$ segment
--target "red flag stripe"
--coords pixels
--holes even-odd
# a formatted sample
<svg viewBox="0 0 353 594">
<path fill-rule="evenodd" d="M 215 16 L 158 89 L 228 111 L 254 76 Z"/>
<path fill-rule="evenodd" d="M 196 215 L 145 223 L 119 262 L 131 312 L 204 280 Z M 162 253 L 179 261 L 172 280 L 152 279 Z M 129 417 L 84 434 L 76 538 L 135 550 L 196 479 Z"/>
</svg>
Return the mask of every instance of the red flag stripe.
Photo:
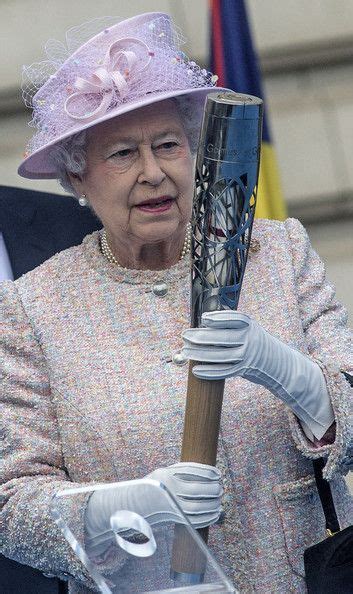
<svg viewBox="0 0 353 594">
<path fill-rule="evenodd" d="M 212 38 L 213 47 L 214 65 L 214 70 L 218 77 L 217 85 L 227 87 L 226 82 L 224 61 L 224 57 L 222 35 L 221 12 L 221 0 L 211 0 L 211 16 Z"/>
</svg>

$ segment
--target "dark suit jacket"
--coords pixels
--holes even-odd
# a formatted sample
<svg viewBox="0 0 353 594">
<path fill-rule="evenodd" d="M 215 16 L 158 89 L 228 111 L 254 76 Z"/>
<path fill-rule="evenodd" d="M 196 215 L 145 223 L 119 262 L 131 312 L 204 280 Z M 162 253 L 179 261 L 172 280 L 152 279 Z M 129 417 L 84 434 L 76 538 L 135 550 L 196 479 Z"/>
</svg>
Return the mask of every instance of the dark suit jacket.
<svg viewBox="0 0 353 594">
<path fill-rule="evenodd" d="M 3 234 L 15 278 L 35 268 L 56 253 L 72 246 L 80 244 L 84 236 L 101 227 L 101 224 L 87 207 L 81 207 L 75 198 L 17 188 L 0 186 L 0 230 Z"/>
<path fill-rule="evenodd" d="M 87 207 L 81 207 L 74 198 L 17 188 L 0 186 L 0 230 L 3 234 L 15 279 L 39 265 L 56 253 L 74 245 L 80 244 L 84 236 L 101 227 L 100 223 Z M 58 594 L 66 592 L 66 584 L 56 579 L 46 577 L 39 571 L 6 558 L 0 555 L 0 594 L 17 594 L 21 592 L 28 594 Z"/>
</svg>

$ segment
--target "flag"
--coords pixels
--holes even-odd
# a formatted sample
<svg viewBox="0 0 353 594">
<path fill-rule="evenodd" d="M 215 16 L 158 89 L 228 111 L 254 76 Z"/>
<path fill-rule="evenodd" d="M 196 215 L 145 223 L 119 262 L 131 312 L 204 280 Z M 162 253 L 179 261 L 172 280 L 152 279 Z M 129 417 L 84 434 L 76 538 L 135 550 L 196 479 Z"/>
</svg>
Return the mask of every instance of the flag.
<svg viewBox="0 0 353 594">
<path fill-rule="evenodd" d="M 256 54 L 253 45 L 244 0 L 210 0 L 211 18 L 211 70 L 219 76 L 217 85 L 232 89 L 237 92 L 256 96 L 265 99 L 261 83 L 261 77 Z M 282 192 L 274 149 L 272 145 L 268 120 L 266 116 L 266 109 L 264 100 L 264 113 L 260 168 L 256 212 L 257 217 L 283 220 L 286 216 L 286 209 Z"/>
</svg>

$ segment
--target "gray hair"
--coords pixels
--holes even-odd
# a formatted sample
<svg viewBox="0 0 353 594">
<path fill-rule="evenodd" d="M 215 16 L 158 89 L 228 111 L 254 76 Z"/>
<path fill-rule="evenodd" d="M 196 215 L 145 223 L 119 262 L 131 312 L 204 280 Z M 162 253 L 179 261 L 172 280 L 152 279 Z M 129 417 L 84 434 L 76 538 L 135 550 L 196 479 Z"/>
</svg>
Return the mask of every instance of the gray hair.
<svg viewBox="0 0 353 594">
<path fill-rule="evenodd" d="M 52 149 L 50 153 L 50 159 L 56 170 L 58 180 L 61 186 L 70 194 L 77 195 L 71 181 L 70 175 L 83 175 L 86 168 L 87 148 L 87 130 L 84 130 L 56 144 Z M 196 154 L 202 115 L 202 111 L 198 102 L 197 98 L 186 96 L 174 97 L 173 99 L 177 106 L 189 144 L 190 148 L 192 154 Z"/>
</svg>

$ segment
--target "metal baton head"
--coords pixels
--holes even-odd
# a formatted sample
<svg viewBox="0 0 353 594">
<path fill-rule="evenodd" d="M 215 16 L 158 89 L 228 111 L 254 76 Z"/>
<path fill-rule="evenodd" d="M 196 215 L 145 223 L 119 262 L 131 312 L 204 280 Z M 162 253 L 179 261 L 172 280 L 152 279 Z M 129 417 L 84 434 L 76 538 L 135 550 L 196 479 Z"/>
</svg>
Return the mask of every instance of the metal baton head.
<svg viewBox="0 0 353 594">
<path fill-rule="evenodd" d="M 260 158 L 263 104 L 262 100 L 253 96 L 229 92 L 211 93 L 207 96 L 196 163 L 195 190 L 192 221 L 193 232 L 192 251 L 193 264 L 192 271 L 191 325 L 195 327 L 200 325 L 203 312 L 237 307 L 249 248 L 255 209 Z"/>
</svg>

